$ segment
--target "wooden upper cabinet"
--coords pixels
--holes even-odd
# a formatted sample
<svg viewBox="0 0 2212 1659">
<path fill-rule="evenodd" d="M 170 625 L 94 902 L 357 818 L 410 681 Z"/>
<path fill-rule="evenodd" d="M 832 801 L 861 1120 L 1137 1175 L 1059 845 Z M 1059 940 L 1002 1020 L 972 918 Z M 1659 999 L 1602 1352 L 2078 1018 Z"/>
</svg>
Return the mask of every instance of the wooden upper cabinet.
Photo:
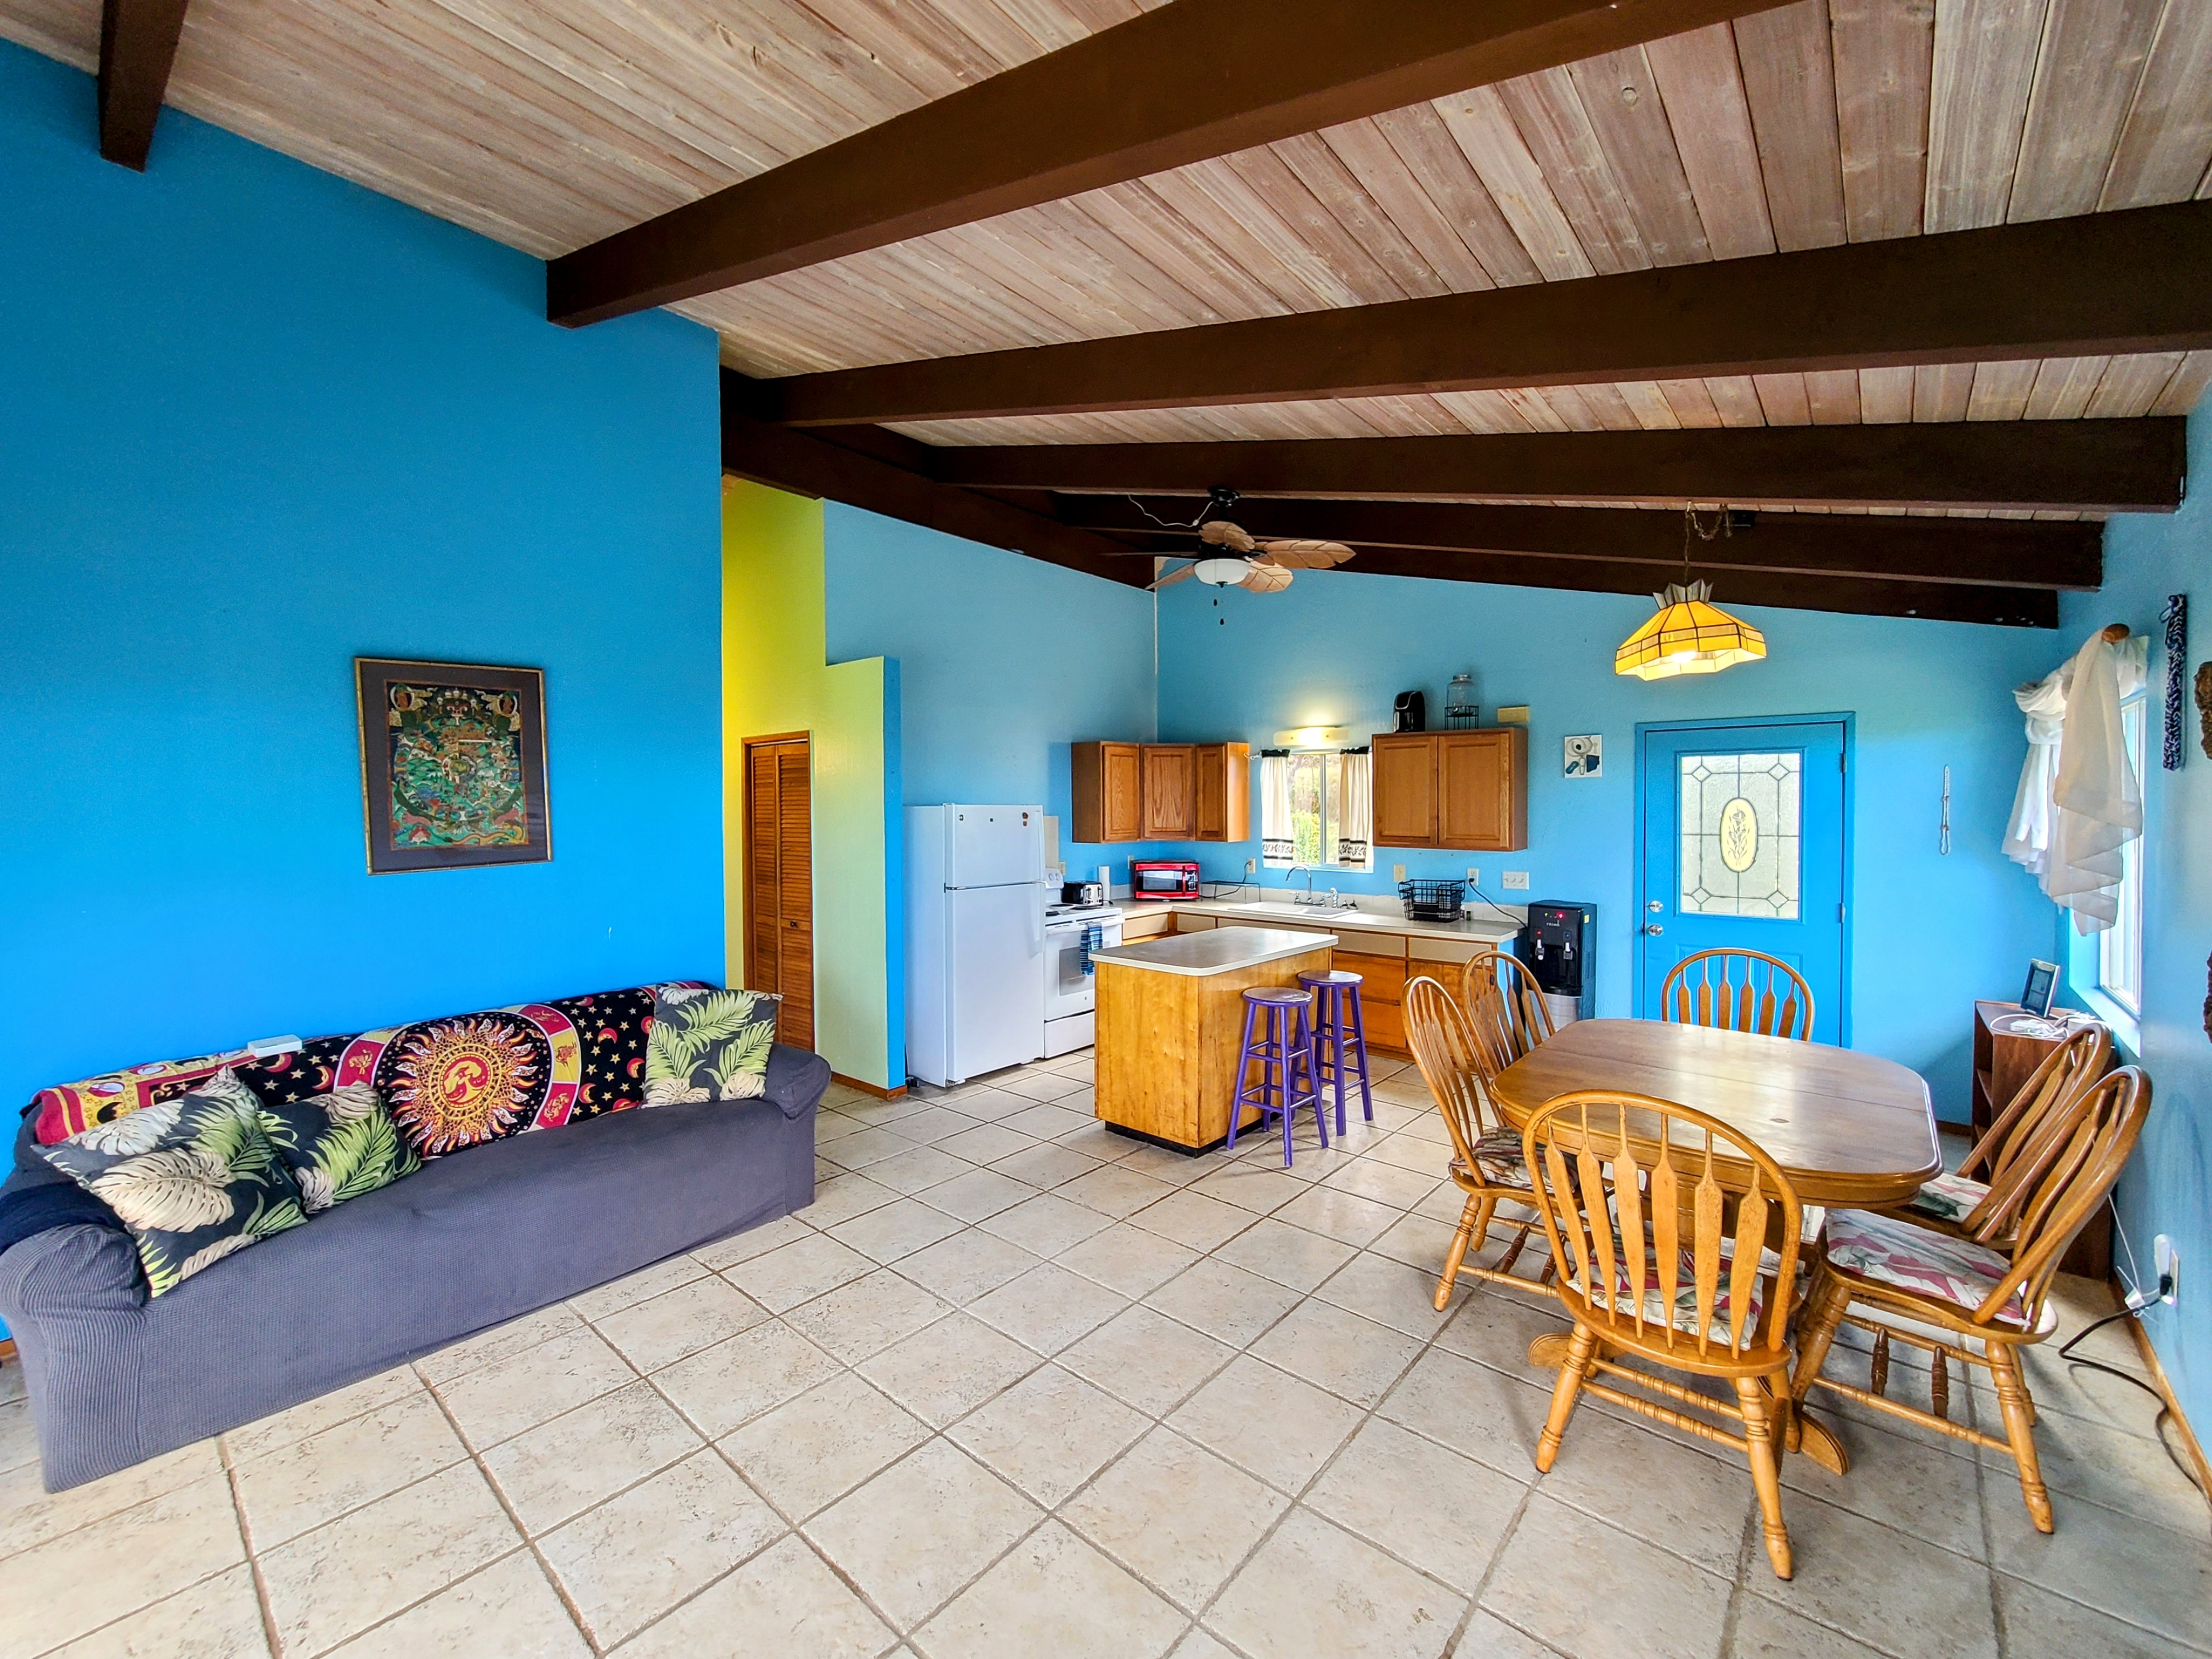
<svg viewBox="0 0 2212 1659">
<path fill-rule="evenodd" d="M 1376 845 L 1512 852 L 1526 847 L 1527 730 L 1515 726 L 1466 731 L 1415 734 L 1377 734 L 1372 740 L 1373 839 Z"/>
<path fill-rule="evenodd" d="M 1133 842 L 1145 839 L 1141 747 L 1134 743 L 1095 742 L 1072 745 L 1073 842 L 1079 843 Z"/>
<path fill-rule="evenodd" d="M 1196 811 L 1196 840 L 1238 843 L 1249 838 L 1249 745 L 1243 744 L 1211 744 L 1194 746 Z"/>
<path fill-rule="evenodd" d="M 1146 744 L 1141 748 L 1144 838 L 1151 840 L 1192 840 L 1198 836 L 1195 747 L 1189 744 Z"/>
<path fill-rule="evenodd" d="M 1433 847 L 1438 844 L 1437 734 L 1377 734 L 1371 739 L 1371 799 L 1373 842 L 1381 846 Z"/>
<path fill-rule="evenodd" d="M 1526 847 L 1527 730 L 1516 726 L 1437 734 L 1439 844 L 1444 848 L 1492 851 L 1516 851 Z"/>
</svg>

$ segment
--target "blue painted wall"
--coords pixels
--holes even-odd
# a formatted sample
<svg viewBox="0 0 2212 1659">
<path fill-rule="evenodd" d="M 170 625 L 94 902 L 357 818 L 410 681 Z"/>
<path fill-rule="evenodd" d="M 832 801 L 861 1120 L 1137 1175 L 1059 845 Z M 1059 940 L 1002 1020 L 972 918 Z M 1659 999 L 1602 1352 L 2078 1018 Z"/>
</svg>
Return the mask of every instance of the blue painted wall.
<svg viewBox="0 0 2212 1659">
<path fill-rule="evenodd" d="M 2199 1438 L 2212 1430 L 2212 1042 L 2207 1039 L 2208 951 L 2212 951 L 2212 763 L 2199 745 L 2194 698 L 2185 690 L 2185 764 L 2166 773 L 2157 757 L 2166 659 L 2158 615 L 2168 594 L 2187 592 L 2193 612 L 2187 674 L 2212 655 L 2212 507 L 2201 480 L 2212 477 L 2212 404 L 2204 404 L 2189 422 L 2190 499 L 2174 516 L 2125 515 L 2111 520 L 2106 538 L 2106 584 L 2099 594 L 2068 597 L 2060 638 L 2039 672 L 2047 672 L 2098 626 L 2118 620 L 2152 637 L 2150 765 L 2145 779 L 2145 983 L 2137 1055 L 2154 1082 L 2154 1108 L 2142 1141 L 2118 1188 L 2117 1207 L 2124 1248 L 2116 1251 L 2116 1266 L 2130 1281 L 2148 1287 L 2153 1278 L 2152 1240 L 2162 1231 L 2177 1240 L 2184 1267 L 2179 1305 L 2147 1309 L 2142 1319 Z"/>
<path fill-rule="evenodd" d="M 168 110 L 143 177 L 97 159 L 93 79 L 0 43 L 0 1102 L 102 1068 L 205 1050 L 274 1031 L 322 1032 L 664 977 L 721 974 L 716 342 L 708 330 L 662 313 L 573 332 L 544 323 L 540 263 Z M 368 877 L 351 662 L 360 653 L 537 665 L 547 672 L 553 862 L 527 866 Z"/>
<path fill-rule="evenodd" d="M 1600 911 L 1599 1012 L 1629 1013 L 1633 924 L 1634 727 L 1639 722 L 1853 712 L 1856 718 L 1853 1046 L 1890 1056 L 1927 1076 L 1945 1117 L 1967 1115 L 1972 999 L 2016 994 L 2027 959 L 2048 951 L 2050 906 L 1998 850 L 2026 746 L 2011 686 L 2046 669 L 2058 646 L 2051 632 L 1740 607 L 1767 635 L 1769 659 L 1713 675 L 1647 684 L 1613 674 L 1613 650 L 1651 611 L 1649 599 L 1304 572 L 1289 591 L 1267 596 L 1181 584 L 1160 594 L 1158 696 L 1163 739 L 1271 741 L 1276 730 L 1310 724 L 1344 725 L 1362 734 L 1387 729 L 1393 694 L 1420 688 L 1437 724 L 1449 676 L 1471 672 L 1487 720 L 1501 704 L 1532 707 L 1528 849 L 1511 854 L 1378 850 L 1375 874 L 1323 876 L 1347 891 L 1389 891 L 1394 862 L 1413 876 L 1454 877 L 1477 865 L 1492 899 L 1594 901 Z M 1564 737 L 1594 732 L 1605 738 L 1601 777 L 1569 781 L 1560 775 Z M 1236 878 L 1257 842 L 1193 849 L 1211 877 Z M 1942 770 L 1953 768 L 1954 853 L 1937 854 Z M 1501 878 L 1507 869 L 1528 872 L 1529 891 L 1506 893 Z"/>
<path fill-rule="evenodd" d="M 825 507 L 828 658 L 833 662 L 877 655 L 897 659 L 902 691 L 902 771 L 904 803 L 1042 801 L 1067 827 L 1071 821 L 1070 743 L 1100 738 L 1152 739 L 1156 730 L 1152 598 L 1144 592 L 833 502 Z M 1061 852 L 1073 869 L 1113 861 L 1126 882 L 1126 860 L 1144 848 L 1079 847 L 1063 840 Z"/>
</svg>

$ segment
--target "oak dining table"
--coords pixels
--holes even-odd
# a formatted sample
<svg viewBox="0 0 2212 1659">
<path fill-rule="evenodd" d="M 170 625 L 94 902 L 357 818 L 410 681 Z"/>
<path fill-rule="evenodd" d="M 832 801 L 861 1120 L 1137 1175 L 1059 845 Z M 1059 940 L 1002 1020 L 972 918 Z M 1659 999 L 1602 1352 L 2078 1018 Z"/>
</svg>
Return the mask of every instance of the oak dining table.
<svg viewBox="0 0 2212 1659">
<path fill-rule="evenodd" d="M 1577 1090 L 1632 1092 L 1694 1108 L 1740 1131 L 1779 1163 L 1808 1206 L 1869 1208 L 1904 1202 L 1943 1169 L 1936 1121 L 1926 1083 L 1908 1067 L 1880 1057 L 1801 1040 L 1652 1020 L 1592 1019 L 1571 1023 L 1498 1074 L 1489 1091 L 1505 1122 L 1520 1130 L 1548 1100 Z M 1841 1472 L 1849 1460 L 1832 1435 L 1809 1418 L 1803 1422 L 1803 1449 L 1819 1462 Z M 1532 1363 L 1557 1366 L 1565 1357 L 1563 1336 L 1538 1338 L 1528 1353 Z"/>
</svg>

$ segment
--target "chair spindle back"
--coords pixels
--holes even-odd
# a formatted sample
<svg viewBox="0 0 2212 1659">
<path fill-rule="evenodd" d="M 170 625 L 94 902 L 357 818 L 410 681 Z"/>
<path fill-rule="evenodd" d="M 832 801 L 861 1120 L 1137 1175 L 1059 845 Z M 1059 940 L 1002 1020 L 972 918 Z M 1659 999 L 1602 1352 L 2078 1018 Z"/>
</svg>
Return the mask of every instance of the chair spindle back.
<svg viewBox="0 0 2212 1659">
<path fill-rule="evenodd" d="M 1809 1040 L 1814 1019 L 1814 1000 L 1808 983 L 1790 964 L 1763 952 L 1738 949 L 1698 951 L 1680 960 L 1666 975 L 1662 989 L 1662 1018 L 1668 1022 Z"/>
<path fill-rule="evenodd" d="M 2069 1140 L 2069 1114 L 2106 1072 L 2112 1049 L 2111 1030 L 2100 1023 L 2078 1028 L 2045 1057 L 1990 1126 L 1960 1167 L 1959 1174 L 1984 1180 L 1991 1190 L 1964 1219 L 1963 1226 L 1974 1238 L 1987 1243 L 2009 1231 L 2022 1206 Z"/>
<path fill-rule="evenodd" d="M 1771 1355 L 1784 1344 L 1785 1318 L 1759 1319 L 1755 1304 L 1771 1304 L 1795 1283 L 1802 1217 L 1801 1200 L 1783 1170 L 1765 1152 L 1715 1118 L 1676 1103 L 1634 1094 L 1579 1091 L 1549 1101 L 1529 1121 L 1523 1139 L 1539 1210 L 1558 1269 L 1559 1292 L 1581 1323 L 1650 1349 L 1656 1344 L 1684 1358 L 1741 1360 L 1758 1350 Z M 1771 1219 L 1778 1219 L 1779 1262 L 1774 1283 L 1756 1297 Z M 1729 1202 L 1735 1206 L 1733 1228 L 1726 1225 Z"/>
<path fill-rule="evenodd" d="M 1409 981 L 1403 994 L 1402 1010 L 1408 1042 L 1424 1080 L 1442 1111 L 1459 1166 L 1480 1176 L 1475 1148 L 1487 1130 L 1497 1127 L 1495 1110 L 1489 1102 L 1486 1085 L 1496 1073 L 1465 1013 L 1443 983 L 1425 975 Z"/>
<path fill-rule="evenodd" d="M 1480 952 L 1463 967 L 1461 978 L 1461 1000 L 1466 1013 L 1492 1062 L 1492 1074 L 1524 1056 L 1554 1034 L 1555 1028 L 1548 1006 L 1528 967 L 1511 954 L 1494 950 Z"/>
</svg>

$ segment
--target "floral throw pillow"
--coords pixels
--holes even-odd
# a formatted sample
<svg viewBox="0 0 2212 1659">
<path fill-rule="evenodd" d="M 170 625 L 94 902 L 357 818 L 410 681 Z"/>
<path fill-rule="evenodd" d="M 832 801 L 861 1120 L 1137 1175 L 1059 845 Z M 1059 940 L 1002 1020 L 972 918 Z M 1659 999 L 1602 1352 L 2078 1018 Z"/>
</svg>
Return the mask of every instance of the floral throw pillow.
<svg viewBox="0 0 2212 1659">
<path fill-rule="evenodd" d="M 300 1192 L 303 1211 L 311 1216 L 353 1197 L 380 1188 L 422 1168 L 422 1159 L 399 1134 L 385 1098 L 369 1084 L 341 1085 L 325 1094 L 294 1103 L 261 1106 L 261 1126 L 289 1170 Z"/>
<path fill-rule="evenodd" d="M 646 1106 L 698 1101 L 745 1099 L 763 1094 L 769 1052 L 775 1038 L 781 998 L 774 994 L 672 984 L 655 987 L 653 1014 L 647 1038 Z"/>
<path fill-rule="evenodd" d="M 260 1099 L 226 1068 L 181 1097 L 144 1107 L 41 1149 L 46 1159 L 109 1206 L 133 1236 L 153 1295 L 161 1296 L 223 1257 L 305 1221 L 299 1189 L 262 1127 Z"/>
</svg>

